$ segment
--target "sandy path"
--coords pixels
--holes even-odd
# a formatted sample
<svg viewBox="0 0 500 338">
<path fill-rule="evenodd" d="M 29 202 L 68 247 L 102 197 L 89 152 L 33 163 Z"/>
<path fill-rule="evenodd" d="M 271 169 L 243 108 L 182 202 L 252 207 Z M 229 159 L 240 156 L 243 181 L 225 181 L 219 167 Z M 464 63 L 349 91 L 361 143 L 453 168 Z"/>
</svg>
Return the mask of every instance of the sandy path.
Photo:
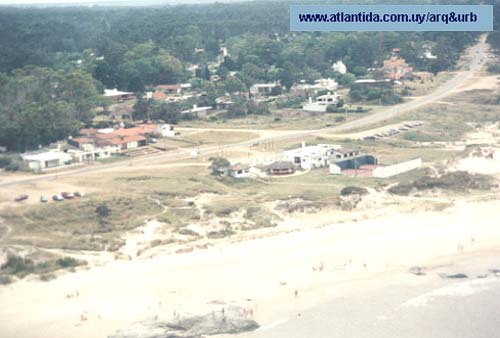
<svg viewBox="0 0 500 338">
<path fill-rule="evenodd" d="M 464 245 L 466 253 L 490 249 L 500 244 L 500 229 L 497 225 L 496 211 L 500 206 L 499 200 L 490 202 L 461 204 L 442 213 L 413 213 L 411 218 L 406 214 L 398 214 L 388 217 L 354 223 L 346 223 L 234 244 L 221 244 L 206 250 L 200 250 L 185 254 L 157 257 L 147 260 L 123 261 L 112 262 L 105 266 L 65 275 L 49 283 L 26 280 L 0 289 L 0 331 L 4 337 L 32 338 L 103 337 L 138 320 L 171 317 L 174 310 L 182 312 L 202 312 L 211 307 L 208 303 L 217 300 L 253 306 L 257 320 L 264 325 L 272 323 L 288 313 L 292 307 L 308 307 L 342 290 L 341 286 L 352 280 L 365 280 L 369 283 L 371 277 L 382 273 L 399 275 L 413 265 L 438 263 L 440 257 L 447 257 L 444 261 L 449 262 L 460 259 L 461 253 L 457 253 L 457 244 Z M 78 298 L 66 299 L 65 294 L 79 292 Z M 300 301 L 294 300 L 293 291 L 297 289 L 302 297 Z M 314 271 L 322 262 L 325 267 L 323 272 Z M 85 312 L 88 320 L 80 323 L 80 315 Z M 476 242 L 473 246 L 470 237 L 475 236 Z"/>
</svg>

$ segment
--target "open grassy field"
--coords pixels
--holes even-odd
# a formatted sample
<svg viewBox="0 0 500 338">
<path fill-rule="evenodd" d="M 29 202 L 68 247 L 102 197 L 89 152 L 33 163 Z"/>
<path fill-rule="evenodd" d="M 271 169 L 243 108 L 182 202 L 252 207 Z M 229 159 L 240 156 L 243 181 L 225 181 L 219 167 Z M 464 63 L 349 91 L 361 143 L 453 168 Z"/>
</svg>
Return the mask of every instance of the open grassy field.
<svg viewBox="0 0 500 338">
<path fill-rule="evenodd" d="M 345 113 L 322 113 L 314 114 L 305 112 L 300 109 L 290 109 L 273 109 L 271 114 L 267 115 L 249 115 L 246 117 L 230 119 L 219 118 L 215 121 L 207 120 L 186 121 L 179 124 L 179 127 L 235 129 L 264 129 L 287 130 L 304 130 L 317 129 L 336 125 L 342 123 L 335 120 L 339 117 L 345 117 Z M 364 112 L 360 113 L 347 113 L 347 121 L 351 121 L 386 108 L 384 106 L 363 104 L 359 105 L 354 104 L 351 106 L 347 105 L 347 108 L 354 109 L 359 106 L 363 106 Z"/>
<path fill-rule="evenodd" d="M 3 210 L 0 215 L 5 225 L 10 228 L 10 232 L 1 241 L 3 245 L 27 245 L 42 248 L 55 248 L 85 250 L 106 250 L 113 251 L 123 244 L 118 235 L 124 231 L 135 228 L 143 223 L 144 219 L 151 215 L 158 213 L 162 210 L 157 204 L 143 196 L 118 196 L 114 195 L 104 196 L 90 195 L 82 199 L 77 199 L 70 201 Z M 107 215 L 99 214 L 99 207 L 108 209 Z"/>
</svg>

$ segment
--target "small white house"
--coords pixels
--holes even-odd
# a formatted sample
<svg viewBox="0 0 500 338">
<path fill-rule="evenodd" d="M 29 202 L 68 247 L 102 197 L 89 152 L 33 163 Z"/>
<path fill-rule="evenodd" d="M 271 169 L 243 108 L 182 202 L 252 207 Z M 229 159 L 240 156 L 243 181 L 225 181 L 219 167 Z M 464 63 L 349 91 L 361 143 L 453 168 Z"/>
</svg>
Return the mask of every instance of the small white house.
<svg viewBox="0 0 500 338">
<path fill-rule="evenodd" d="M 49 169 L 71 164 L 72 159 L 71 155 L 66 153 L 59 150 L 49 150 L 44 152 L 34 153 L 30 153 L 21 155 L 23 160 L 31 170 L 39 172 Z"/>
<path fill-rule="evenodd" d="M 118 152 L 118 149 L 115 147 L 93 147 L 92 149 L 86 148 L 88 149 L 69 149 L 67 154 L 71 155 L 73 162 L 80 163 L 91 162 L 100 159 L 110 158 L 112 154 Z"/>
<path fill-rule="evenodd" d="M 249 165 L 243 164 L 238 163 L 230 166 L 227 171 L 228 175 L 235 178 L 247 178 L 251 176 L 250 167 Z"/>
<path fill-rule="evenodd" d="M 335 93 L 329 93 L 324 95 L 318 96 L 315 101 L 314 103 L 311 97 L 308 102 L 302 106 L 305 111 L 314 112 L 326 112 L 329 105 L 335 105 L 340 101 L 341 97 L 341 96 Z"/>
<path fill-rule="evenodd" d="M 173 125 L 165 124 L 159 124 L 156 129 L 155 132 L 157 134 L 163 137 L 171 137 L 175 136 L 175 132 L 174 127 Z"/>
<path fill-rule="evenodd" d="M 308 170 L 310 169 L 324 167 L 328 166 L 330 157 L 332 157 L 337 149 L 343 148 L 339 145 L 329 144 L 320 144 L 316 145 L 306 146 L 305 142 L 302 142 L 302 147 L 290 150 L 283 152 L 288 161 L 292 162 L 297 165 L 302 169 Z"/>
</svg>

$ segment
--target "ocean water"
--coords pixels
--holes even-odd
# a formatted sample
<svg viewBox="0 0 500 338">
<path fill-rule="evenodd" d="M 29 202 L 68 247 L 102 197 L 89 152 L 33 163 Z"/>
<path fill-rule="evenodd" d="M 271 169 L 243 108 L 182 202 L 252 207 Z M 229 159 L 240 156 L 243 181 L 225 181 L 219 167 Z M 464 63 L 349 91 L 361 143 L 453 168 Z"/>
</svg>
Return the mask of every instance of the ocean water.
<svg viewBox="0 0 500 338">
<path fill-rule="evenodd" d="M 285 317 L 252 333 L 243 336 L 251 338 L 360 338 L 500 338 L 500 277 L 488 271 L 490 269 L 500 269 L 500 257 L 483 257 L 438 270 L 429 272 L 424 276 L 410 276 L 403 278 L 404 282 L 387 283 L 387 285 L 368 290 L 361 288 L 348 296 L 329 299 L 322 303 L 296 313 L 290 313 Z M 469 277 L 462 279 L 443 279 L 440 273 L 465 273 Z M 419 279 L 416 283 L 407 283 L 414 278 Z"/>
</svg>

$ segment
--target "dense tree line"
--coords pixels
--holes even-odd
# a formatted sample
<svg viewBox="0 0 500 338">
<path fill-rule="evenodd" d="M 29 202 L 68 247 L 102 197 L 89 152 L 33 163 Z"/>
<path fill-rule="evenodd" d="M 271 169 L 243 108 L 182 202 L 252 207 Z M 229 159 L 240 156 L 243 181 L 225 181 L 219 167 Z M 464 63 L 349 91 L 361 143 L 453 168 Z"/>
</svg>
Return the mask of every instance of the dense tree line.
<svg viewBox="0 0 500 338">
<path fill-rule="evenodd" d="M 92 109 L 100 103 L 101 97 L 99 88 L 100 84 L 92 78 L 90 74 L 80 71 L 55 71 L 47 68 L 27 67 L 22 69 L 13 71 L 9 77 L 0 73 L 0 144 L 11 150 L 19 150 L 32 149 L 65 138 L 69 135 L 74 134 L 83 124 L 91 122 L 93 115 Z"/>
</svg>

